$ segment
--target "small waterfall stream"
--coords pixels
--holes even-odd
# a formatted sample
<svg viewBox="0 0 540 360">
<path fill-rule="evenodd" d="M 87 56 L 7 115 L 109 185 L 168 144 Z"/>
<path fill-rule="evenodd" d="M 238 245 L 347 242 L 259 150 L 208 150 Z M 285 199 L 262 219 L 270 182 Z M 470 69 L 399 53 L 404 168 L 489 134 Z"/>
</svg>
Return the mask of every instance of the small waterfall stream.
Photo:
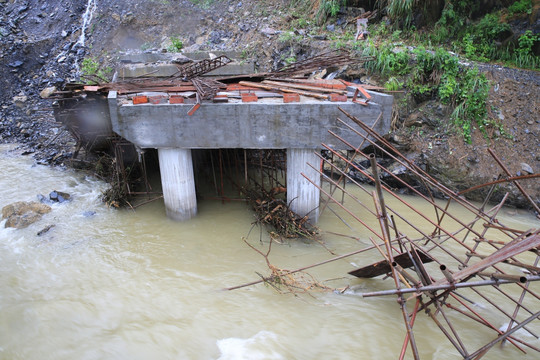
<svg viewBox="0 0 540 360">
<path fill-rule="evenodd" d="M 86 31 L 89 25 L 90 25 L 93 18 L 94 12 L 96 11 L 97 7 L 97 0 L 88 0 L 85 11 L 82 18 L 82 23 L 81 34 L 76 44 L 78 44 L 83 47 L 85 46 L 86 36 Z"/>
</svg>

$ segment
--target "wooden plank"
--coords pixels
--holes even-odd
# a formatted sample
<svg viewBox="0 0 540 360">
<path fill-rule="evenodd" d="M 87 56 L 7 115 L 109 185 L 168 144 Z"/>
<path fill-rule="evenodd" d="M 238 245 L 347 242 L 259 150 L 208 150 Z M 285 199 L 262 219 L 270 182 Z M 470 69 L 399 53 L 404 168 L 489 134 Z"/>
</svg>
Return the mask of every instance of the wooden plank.
<svg viewBox="0 0 540 360">
<path fill-rule="evenodd" d="M 292 93 L 296 93 L 300 95 L 312 97 L 326 100 L 328 99 L 328 95 L 324 95 L 319 93 L 313 93 L 308 91 L 300 90 L 296 90 L 290 89 L 274 86 L 267 85 L 259 83 L 250 82 L 246 81 L 240 81 L 239 84 L 242 85 L 252 87 L 256 87 L 272 91 L 278 91 Z"/>
<path fill-rule="evenodd" d="M 345 90 L 334 89 L 315 86 L 306 85 L 302 84 L 296 84 L 285 82 L 281 82 L 265 80 L 261 83 L 267 84 L 273 86 L 284 86 L 287 88 L 299 89 L 304 90 L 316 92 L 322 92 L 342 94 L 347 94 L 347 91 Z"/>
<path fill-rule="evenodd" d="M 333 80 L 311 79 L 307 79 L 285 78 L 270 78 L 266 80 L 270 80 L 284 82 L 295 83 L 322 88 L 337 90 L 346 90 L 347 86 L 340 80 Z"/>
<path fill-rule="evenodd" d="M 84 88 L 85 91 L 96 92 L 101 90 L 102 88 L 101 86 L 89 85 L 85 85 Z"/>
<path fill-rule="evenodd" d="M 120 94 L 128 94 L 132 93 L 149 92 L 179 92 L 177 93 L 186 92 L 191 92 L 196 91 L 195 87 L 148 87 L 148 88 L 126 89 L 121 89 L 115 90 Z"/>
<path fill-rule="evenodd" d="M 350 272 L 348 274 L 361 278 L 370 278 L 390 273 L 391 271 L 391 265 L 385 260 L 383 260 L 378 262 Z M 403 253 L 394 257 L 394 261 L 398 263 L 401 267 L 405 268 L 409 268 L 413 266 L 413 264 L 408 254 L 409 253 Z M 416 250 L 423 264 L 428 263 L 434 261 L 431 257 L 422 251 Z"/>
</svg>

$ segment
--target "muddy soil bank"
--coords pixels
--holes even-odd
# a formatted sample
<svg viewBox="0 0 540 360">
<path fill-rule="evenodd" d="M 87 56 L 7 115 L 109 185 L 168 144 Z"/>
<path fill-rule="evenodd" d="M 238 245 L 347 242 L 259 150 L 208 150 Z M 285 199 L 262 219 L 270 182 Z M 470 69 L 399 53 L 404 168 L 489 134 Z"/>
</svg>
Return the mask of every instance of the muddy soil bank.
<svg viewBox="0 0 540 360">
<path fill-rule="evenodd" d="M 336 47 L 336 38 L 354 26 L 354 18 L 363 11 L 357 7 L 346 9 L 317 33 L 295 29 L 294 25 L 298 20 L 285 0 L 265 1 L 198 1 L 54 0 L 44 2 L 35 1 L 0 0 L 0 117 L 0 142 L 16 142 L 21 144 L 21 151 L 34 156 L 38 162 L 67 166 L 74 150 L 75 140 L 54 118 L 51 110 L 52 102 L 39 96 L 43 89 L 60 88 L 65 82 L 79 79 L 80 65 L 84 57 L 93 59 L 105 68 L 114 66 L 117 58 L 125 52 L 164 51 L 171 46 L 173 38 L 181 39 L 185 52 L 224 50 L 237 50 L 246 59 L 254 59 L 258 71 L 276 69 L 292 58 L 299 60 Z M 493 149 L 514 175 L 540 171 L 540 127 L 538 91 L 540 78 L 537 72 L 511 69 L 495 65 L 478 64 L 481 71 L 486 72 L 492 83 L 489 101 L 490 117 L 502 121 L 507 137 L 494 128 L 489 130 L 491 138 L 486 140 L 478 130 L 473 133 L 472 144 L 466 144 L 460 135 L 447 127 L 450 109 L 432 101 L 401 108 L 396 130 L 388 137 L 410 158 L 451 188 L 461 190 L 493 180 L 501 171 L 486 149 Z M 499 186 L 494 200 L 502 198 L 506 191 L 511 192 L 507 204 L 530 208 L 529 204 L 514 186 Z M 377 85 L 376 79 L 359 67 L 351 66 L 341 74 L 349 79 L 363 79 Z M 525 189 L 540 204 L 540 187 L 537 180 L 523 182 Z M 89 3 L 93 8 L 92 19 L 85 31 L 85 45 L 81 45 L 83 19 Z M 467 195 L 474 200 L 483 199 L 485 190 Z"/>
<path fill-rule="evenodd" d="M 534 71 L 511 69 L 503 66 L 483 64 L 476 64 L 492 83 L 488 101 L 488 112 L 491 119 L 502 124 L 502 132 L 494 126 L 487 129 L 487 138 L 477 129 L 473 132 L 471 144 L 467 144 L 458 132 L 446 125 L 450 123 L 450 108 L 434 101 L 429 101 L 401 111 L 401 126 L 388 137 L 414 161 L 447 186 L 458 191 L 462 191 L 478 185 L 496 180 L 500 174 L 507 175 L 487 149 L 492 149 L 513 176 L 525 175 L 540 172 L 540 99 L 537 94 L 540 90 L 540 75 Z M 509 194 L 506 204 L 519 207 L 532 208 L 531 204 L 514 184 L 507 183 L 497 186 L 491 201 L 500 201 L 508 191 Z M 538 205 L 540 201 L 540 186 L 537 178 L 520 182 L 526 191 Z M 472 200 L 482 201 L 490 188 L 486 187 L 480 190 L 468 193 L 466 197 Z"/>
</svg>

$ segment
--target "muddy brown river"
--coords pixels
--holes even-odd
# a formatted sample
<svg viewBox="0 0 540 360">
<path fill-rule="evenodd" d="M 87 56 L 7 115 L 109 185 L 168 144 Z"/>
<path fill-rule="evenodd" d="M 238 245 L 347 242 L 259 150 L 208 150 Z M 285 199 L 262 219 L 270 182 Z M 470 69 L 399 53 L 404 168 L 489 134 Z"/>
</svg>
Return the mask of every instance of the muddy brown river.
<svg viewBox="0 0 540 360">
<path fill-rule="evenodd" d="M 265 252 L 269 236 L 263 231 L 261 244 L 259 229 L 250 231 L 254 217 L 247 206 L 240 202 L 200 201 L 197 217 L 183 224 L 166 219 L 163 201 L 153 202 L 134 211 L 108 209 L 99 199 L 107 184 L 84 174 L 34 165 L 31 159 L 11 154 L 5 145 L 0 150 L 0 207 L 16 201 L 36 200 L 36 195 L 58 190 L 70 193 L 73 201 L 52 205 L 53 210 L 36 223 L 22 230 L 4 228 L 5 220 L 0 223 L 0 359 L 131 359 L 397 359 L 405 334 L 401 313 L 394 297 L 361 298 L 357 292 L 392 289 L 392 280 L 379 278 L 364 280 L 353 278 L 346 272 L 381 258 L 374 250 L 309 270 L 309 274 L 322 284 L 332 288 L 352 287 L 344 294 L 324 291 L 307 294 L 282 294 L 262 284 L 231 291 L 221 289 L 259 279 L 259 274 L 268 275 L 269 271 L 264 259 L 241 240 L 249 234 L 248 242 Z M 291 241 L 284 244 L 274 244 L 269 258 L 273 265 L 287 269 L 293 269 L 331 258 L 331 254 L 317 242 Z M 325 245 L 339 255 L 370 245 L 364 230 L 346 227 L 330 212 L 324 211 L 320 224 Z M 414 330 L 422 359 L 456 359 L 460 356 L 433 322 L 423 313 L 418 315 Z M 493 347 L 484 359 L 537 359 L 538 353 L 522 354 L 511 345 Z M 539 225 L 533 217 L 521 211 L 506 208 L 503 212 L 508 226 L 526 229 Z M 454 323 L 481 346 L 493 339 L 493 331 L 467 333 L 468 321 L 455 315 Z M 328 231 L 338 231 L 359 238 L 359 242 L 349 238 L 332 235 Z M 526 334 L 519 335 L 538 347 L 540 342 Z M 54 223 L 54 228 L 40 236 L 36 232 Z M 539 325 L 532 322 L 531 327 L 540 334 Z"/>
</svg>

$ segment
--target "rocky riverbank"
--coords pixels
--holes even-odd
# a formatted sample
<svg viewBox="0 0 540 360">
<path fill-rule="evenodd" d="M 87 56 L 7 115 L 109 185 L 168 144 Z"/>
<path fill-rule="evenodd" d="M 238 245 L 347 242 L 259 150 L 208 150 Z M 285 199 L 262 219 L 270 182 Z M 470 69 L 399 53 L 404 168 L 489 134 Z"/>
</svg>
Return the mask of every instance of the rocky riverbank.
<svg viewBox="0 0 540 360">
<path fill-rule="evenodd" d="M 36 0 L 18 1 L 0 0 L 0 117 L 0 142 L 18 142 L 22 153 L 33 155 L 38 162 L 55 165 L 67 165 L 74 151 L 75 141 L 70 133 L 53 118 L 52 101 L 46 99 L 49 92 L 79 78 L 83 59 L 91 59 L 103 69 L 114 67 L 116 59 L 124 52 L 171 51 L 180 44 L 185 52 L 235 50 L 245 59 L 255 60 L 258 71 L 267 71 L 339 46 L 349 46 L 341 40 L 356 29 L 355 20 L 364 10 L 359 7 L 344 8 L 335 18 L 321 26 L 301 26 L 305 18 L 285 0 L 265 1 L 169 1 L 53 0 L 42 3 Z M 511 69 L 497 65 L 477 64 L 492 82 L 488 103 L 490 116 L 503 122 L 504 134 L 493 128 L 489 140 L 478 131 L 474 131 L 471 144 L 466 144 L 459 134 L 445 130 L 444 124 L 449 122 L 449 108 L 437 102 L 409 103 L 397 108 L 395 130 L 389 137 L 411 159 L 450 187 L 461 190 L 493 180 L 502 171 L 486 150 L 492 147 L 513 175 L 540 172 L 540 126 L 538 93 L 540 78 L 537 72 Z M 380 85 L 377 78 L 362 68 L 351 66 L 345 69 L 331 69 L 349 80 L 360 79 L 365 82 Z M 503 185 L 493 199 L 500 199 L 506 191 L 510 191 L 509 204 L 524 207 L 531 207 L 520 192 L 510 185 Z M 535 181 L 522 182 L 535 201 L 540 201 L 540 189 Z M 479 192 L 468 197 L 478 200 L 485 196 L 485 192 Z M 396 94 L 397 104 L 404 104 L 404 95 Z"/>
<path fill-rule="evenodd" d="M 43 99 L 47 94 L 44 89 L 60 88 L 67 81 L 76 80 L 78 64 L 87 51 L 77 43 L 81 25 L 81 17 L 85 9 L 85 1 L 67 1 L 55 0 L 46 2 L 30 1 L 0 1 L 0 85 L 2 89 L 0 97 L 1 114 L 0 125 L 0 141 L 20 143 L 23 154 L 33 154 L 37 161 L 44 164 L 62 165 L 70 158 L 74 141 L 68 132 L 54 120 L 51 101 Z"/>
</svg>

